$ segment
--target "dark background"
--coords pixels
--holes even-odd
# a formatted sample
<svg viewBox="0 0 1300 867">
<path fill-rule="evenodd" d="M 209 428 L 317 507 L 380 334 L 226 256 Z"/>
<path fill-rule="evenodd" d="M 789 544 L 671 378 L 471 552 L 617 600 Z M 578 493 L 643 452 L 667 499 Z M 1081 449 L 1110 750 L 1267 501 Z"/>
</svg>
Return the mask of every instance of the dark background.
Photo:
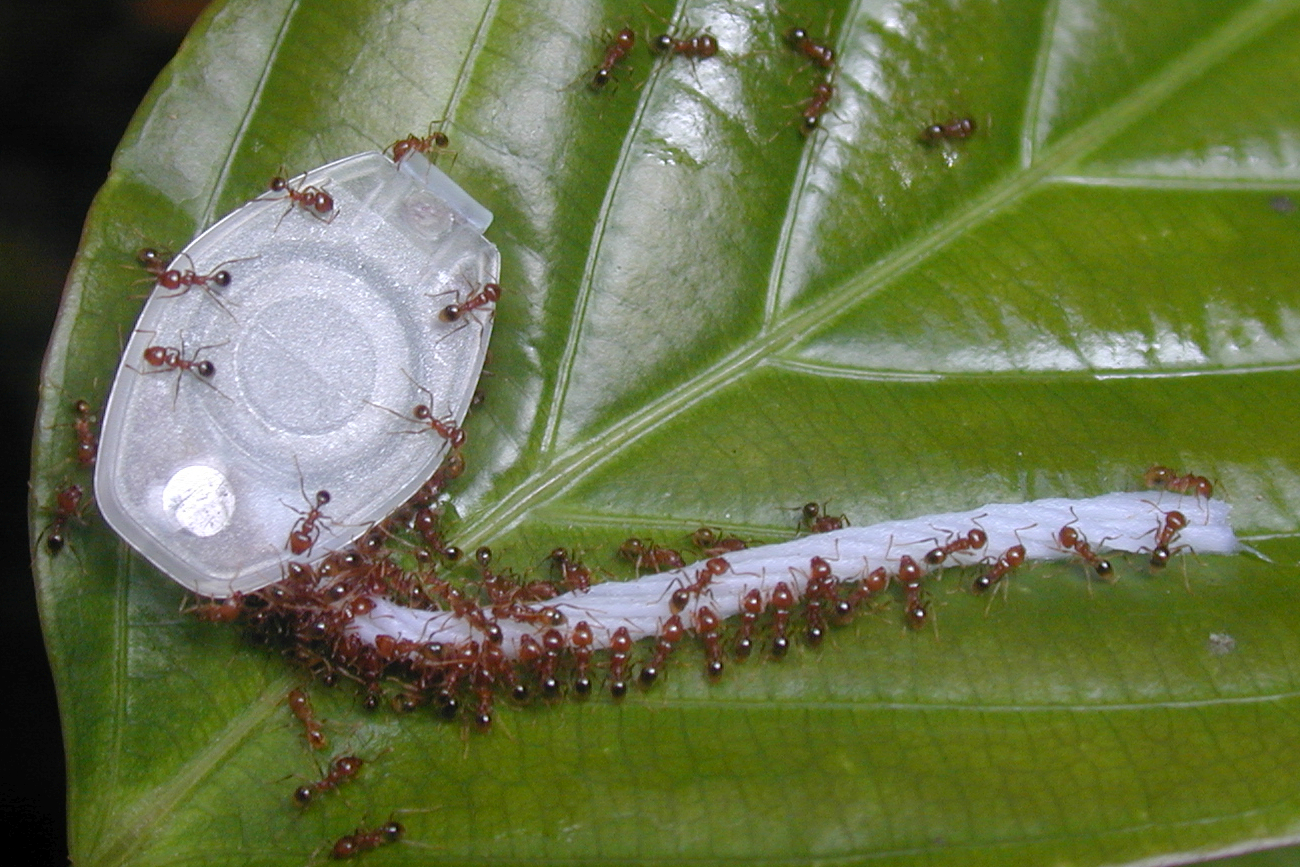
<svg viewBox="0 0 1300 867">
<path fill-rule="evenodd" d="M 0 0 L 0 354 L 0 398 L 4 411 L 2 453 L 11 456 L 0 463 L 0 526 L 4 546 L 19 564 L 28 563 L 27 480 L 40 365 L 66 277 L 79 242 L 83 221 L 94 195 L 107 176 L 112 154 L 138 104 L 207 0 Z M 38 621 L 30 569 L 20 564 L 5 579 L 7 604 L 0 608 L 0 651 L 9 688 L 4 772 L 0 774 L 0 826 L 10 829 L 10 846 L 24 863 L 57 865 L 67 863 L 64 766 L 56 700 Z"/>
</svg>

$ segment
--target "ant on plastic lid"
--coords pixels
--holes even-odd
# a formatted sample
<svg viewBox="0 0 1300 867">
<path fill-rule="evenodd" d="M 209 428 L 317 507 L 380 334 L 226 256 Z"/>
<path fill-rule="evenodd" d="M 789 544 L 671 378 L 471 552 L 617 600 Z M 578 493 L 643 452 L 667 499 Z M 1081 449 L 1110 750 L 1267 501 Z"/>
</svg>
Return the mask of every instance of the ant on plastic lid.
<svg viewBox="0 0 1300 867">
<path fill-rule="evenodd" d="M 459 449 L 466 441 L 467 436 L 463 428 L 459 427 L 453 419 L 445 418 L 441 419 L 435 416 L 428 403 L 421 403 L 413 407 L 410 416 L 405 416 L 394 410 L 372 402 L 365 401 L 375 407 L 420 426 L 420 431 L 406 431 L 406 433 L 418 433 L 424 430 L 432 430 L 449 443 L 453 449 Z M 432 400 L 432 392 L 423 386 L 407 373 L 403 371 L 408 380 Z"/>
<path fill-rule="evenodd" d="M 140 372 L 144 375 L 164 373 L 175 371 L 177 375 L 173 397 L 173 404 L 178 399 L 181 375 L 187 372 L 220 394 L 220 390 L 212 382 L 216 372 L 216 366 L 211 360 L 199 357 L 203 352 L 223 346 L 226 342 L 198 347 L 190 356 L 186 358 L 183 337 L 180 348 L 155 345 L 146 347 L 141 355 L 150 368 Z"/>
<path fill-rule="evenodd" d="M 310 552 L 319 538 L 321 530 L 320 523 L 329 520 L 322 513 L 322 508 L 330 502 L 331 496 L 327 490 L 316 491 L 314 505 L 303 490 L 303 495 L 309 506 L 306 512 L 295 509 L 301 516 L 295 523 L 289 534 L 286 546 L 294 556 L 302 556 Z"/>
<path fill-rule="evenodd" d="M 296 206 L 320 220 L 327 223 L 332 222 L 337 213 L 332 195 L 321 187 L 313 185 L 296 188 L 292 187 L 287 179 L 281 176 L 274 176 L 269 183 L 269 191 L 276 193 L 283 193 L 290 201 L 290 206 L 277 220 L 275 228 L 278 230 L 280 224 Z"/>
<path fill-rule="evenodd" d="M 454 152 L 448 151 L 450 141 L 447 135 L 440 130 L 434 130 L 433 126 L 443 121 L 434 121 L 429 124 L 426 135 L 422 137 L 412 134 L 393 143 L 388 149 L 395 163 L 399 162 L 405 157 L 412 153 L 430 154 L 435 151 L 453 153 L 453 161 L 455 156 Z"/>
</svg>

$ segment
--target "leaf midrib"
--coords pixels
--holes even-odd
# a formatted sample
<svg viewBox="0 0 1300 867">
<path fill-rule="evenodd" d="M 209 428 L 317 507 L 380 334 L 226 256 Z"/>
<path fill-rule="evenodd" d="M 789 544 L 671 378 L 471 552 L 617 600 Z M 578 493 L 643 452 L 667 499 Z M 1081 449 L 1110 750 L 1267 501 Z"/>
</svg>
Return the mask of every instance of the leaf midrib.
<svg viewBox="0 0 1300 867">
<path fill-rule="evenodd" d="M 899 276 L 938 253 L 967 232 L 998 217 L 1023 201 L 1042 184 L 1071 169 L 1193 80 L 1207 73 L 1215 64 L 1296 12 L 1300 0 L 1274 3 L 1258 0 L 1179 56 L 1125 97 L 1045 150 L 1036 161 L 975 198 L 961 210 L 853 278 L 828 290 L 825 294 L 672 389 L 604 430 L 580 437 L 575 445 L 533 470 L 513 488 L 496 497 L 496 505 L 468 518 L 461 532 L 469 547 L 503 534 L 522 522 L 529 513 L 566 493 L 669 418 L 688 409 L 755 369 L 756 365 L 792 346 L 850 302 L 874 295 Z M 600 215 L 603 221 L 610 196 L 620 183 L 630 138 L 635 134 L 635 123 L 624 142 Z M 591 263 L 599 257 L 599 221 L 593 246 L 584 269 L 582 293 L 589 293 Z M 554 412 L 563 405 L 566 380 L 558 381 L 548 428 L 559 423 Z M 792 222 L 786 219 L 777 249 L 788 243 Z M 1040 106 L 1027 103 L 1026 116 L 1035 116 Z M 578 311 L 578 333 L 584 326 L 582 309 Z M 802 191 L 796 186 L 790 195 L 797 201 Z M 1041 91 L 1030 95 L 1041 99 Z"/>
</svg>

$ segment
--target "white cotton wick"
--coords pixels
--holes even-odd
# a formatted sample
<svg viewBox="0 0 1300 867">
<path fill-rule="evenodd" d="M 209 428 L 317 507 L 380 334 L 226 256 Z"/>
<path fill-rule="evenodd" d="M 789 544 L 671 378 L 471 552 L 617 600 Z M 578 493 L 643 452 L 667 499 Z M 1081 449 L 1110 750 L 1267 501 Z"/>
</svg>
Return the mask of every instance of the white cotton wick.
<svg viewBox="0 0 1300 867">
<path fill-rule="evenodd" d="M 1094 551 L 1151 552 L 1172 511 L 1183 514 L 1187 523 L 1166 541 L 1171 553 L 1232 554 L 1242 548 L 1228 523 L 1230 507 L 1222 501 L 1163 492 L 1128 492 L 1078 500 L 1055 498 L 1012 504 L 991 504 L 969 511 L 925 516 L 799 537 L 787 542 L 725 553 L 728 569 L 710 579 L 679 613 L 683 626 L 695 630 L 697 609 L 707 605 L 720 620 L 740 615 L 742 598 L 753 589 L 759 590 L 765 606 L 778 582 L 784 582 L 796 598 L 803 597 L 813 557 L 825 559 L 840 582 L 857 582 L 879 567 L 896 576 L 903 557 L 909 557 L 923 572 L 950 565 L 992 564 L 1012 546 L 1023 545 L 1026 561 L 1076 559 L 1079 555 L 1060 544 L 1059 531 L 1069 525 Z M 586 620 L 594 636 L 593 650 L 607 648 L 612 632 L 625 627 L 633 640 L 657 634 L 674 612 L 669 601 L 675 591 L 695 585 L 705 560 L 682 568 L 629 580 L 600 583 L 585 591 L 568 592 L 538 604 L 565 615 L 560 631 L 567 638 L 575 625 Z M 372 646 L 379 634 L 403 641 L 452 645 L 485 639 L 482 631 L 454 612 L 406 608 L 376 597 L 374 610 L 353 620 L 347 630 Z M 939 567 L 926 563 L 925 554 L 978 527 L 988 536 L 983 548 L 953 553 Z M 539 640 L 548 627 L 501 618 L 494 621 L 503 634 L 502 650 L 509 656 L 518 656 L 520 638 L 528 634 Z"/>
</svg>

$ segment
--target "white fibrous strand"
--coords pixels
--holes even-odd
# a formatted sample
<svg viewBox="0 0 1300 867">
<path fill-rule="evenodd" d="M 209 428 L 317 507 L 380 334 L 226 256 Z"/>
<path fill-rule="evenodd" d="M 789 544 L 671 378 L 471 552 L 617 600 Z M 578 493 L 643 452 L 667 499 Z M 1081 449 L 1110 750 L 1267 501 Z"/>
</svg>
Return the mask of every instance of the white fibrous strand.
<svg viewBox="0 0 1300 867">
<path fill-rule="evenodd" d="M 696 631 L 698 610 L 706 605 L 721 620 L 740 615 L 745 596 L 758 589 L 765 609 L 778 583 L 784 583 L 798 601 L 804 597 L 815 557 L 828 563 L 838 587 L 852 586 L 880 568 L 896 581 L 902 562 L 925 573 L 949 566 L 994 565 L 1007 550 L 1023 545 L 1025 561 L 1078 560 L 1079 554 L 1061 543 L 1061 529 L 1067 526 L 1098 555 L 1107 552 L 1153 553 L 1163 544 L 1167 554 L 1232 554 L 1241 547 L 1228 522 L 1230 506 L 1219 500 L 1159 492 L 1111 493 L 1090 499 L 1053 498 L 1014 504 L 992 504 L 968 511 L 924 516 L 803 536 L 783 543 L 750 548 L 725 554 L 725 566 L 702 580 L 700 571 L 719 564 L 715 558 L 629 581 L 610 581 L 547 599 L 544 605 L 563 614 L 566 632 L 583 620 L 591 627 L 593 651 L 608 647 L 612 633 L 624 627 L 633 640 L 658 634 L 675 613 L 687 631 Z M 485 640 L 483 624 L 454 612 L 408 608 L 375 596 L 373 610 L 352 620 L 346 632 L 370 646 L 382 635 L 403 642 L 456 646 Z M 517 658 L 524 635 L 540 640 L 547 626 L 500 616 L 491 622 L 500 632 L 502 652 Z M 988 540 L 981 548 L 952 552 L 939 564 L 927 562 L 925 555 L 974 529 L 982 530 Z M 1166 530 L 1171 515 L 1181 515 L 1186 523 L 1174 531 Z M 674 593 L 680 602 L 683 590 L 690 590 L 685 605 L 674 607 Z"/>
</svg>

